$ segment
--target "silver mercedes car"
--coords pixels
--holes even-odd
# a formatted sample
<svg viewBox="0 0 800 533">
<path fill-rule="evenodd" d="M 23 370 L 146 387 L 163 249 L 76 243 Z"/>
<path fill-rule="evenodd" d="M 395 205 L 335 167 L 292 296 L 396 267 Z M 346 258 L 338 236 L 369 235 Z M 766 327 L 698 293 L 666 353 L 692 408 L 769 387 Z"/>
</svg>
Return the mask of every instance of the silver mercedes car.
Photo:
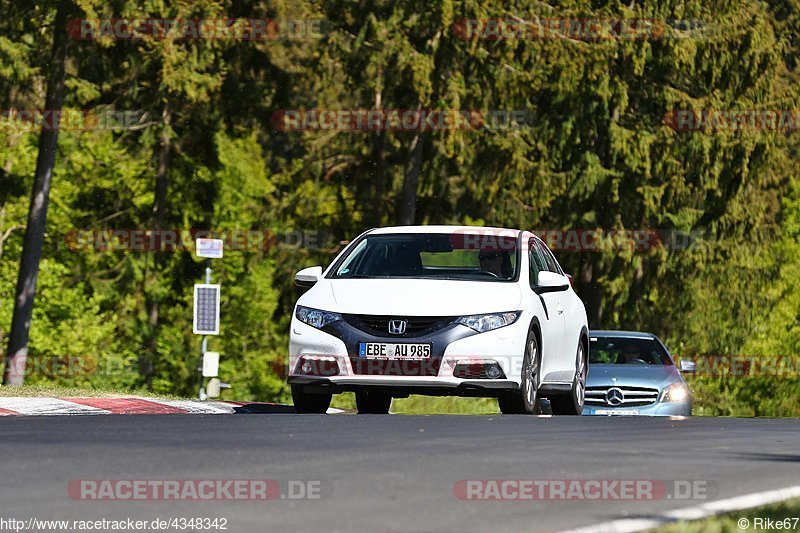
<svg viewBox="0 0 800 533">
<path fill-rule="evenodd" d="M 654 335 L 650 333 L 623 331 L 608 331 L 592 330 L 590 334 L 589 367 L 583 415 L 638 415 L 661 416 L 692 416 L 692 398 L 688 387 L 675 365 L 671 356 L 662 342 Z"/>
</svg>

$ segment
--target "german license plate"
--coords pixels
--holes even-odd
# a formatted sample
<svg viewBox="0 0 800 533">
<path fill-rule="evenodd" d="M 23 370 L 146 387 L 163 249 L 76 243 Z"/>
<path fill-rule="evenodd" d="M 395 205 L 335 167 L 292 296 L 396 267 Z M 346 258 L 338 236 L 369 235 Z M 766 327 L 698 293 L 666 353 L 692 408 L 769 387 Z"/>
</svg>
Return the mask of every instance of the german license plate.
<svg viewBox="0 0 800 533">
<path fill-rule="evenodd" d="M 626 416 L 639 415 L 639 410 L 635 409 L 597 409 L 593 411 L 593 414 L 598 415 L 607 415 Z"/>
<path fill-rule="evenodd" d="M 359 357 L 370 359 L 409 359 L 414 360 L 425 359 L 429 359 L 431 355 L 431 344 L 427 343 L 383 343 L 361 342 L 359 345 Z"/>
</svg>

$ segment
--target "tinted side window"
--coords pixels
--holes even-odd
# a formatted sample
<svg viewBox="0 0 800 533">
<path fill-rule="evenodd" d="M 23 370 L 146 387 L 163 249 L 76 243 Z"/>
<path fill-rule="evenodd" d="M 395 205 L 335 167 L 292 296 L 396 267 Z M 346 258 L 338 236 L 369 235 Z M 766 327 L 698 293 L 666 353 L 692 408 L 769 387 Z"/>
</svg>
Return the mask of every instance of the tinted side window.
<svg viewBox="0 0 800 533">
<path fill-rule="evenodd" d="M 535 287 L 538 283 L 538 276 L 539 272 L 547 270 L 547 266 L 546 261 L 537 248 L 537 243 L 535 239 L 531 239 L 529 243 L 530 279 L 530 283 L 531 287 Z"/>
<path fill-rule="evenodd" d="M 560 274 L 561 272 L 555 259 L 550 251 L 544 243 L 540 240 L 536 240 L 535 242 L 538 255 L 540 255 L 543 263 L 545 266 L 544 270 Z"/>
</svg>

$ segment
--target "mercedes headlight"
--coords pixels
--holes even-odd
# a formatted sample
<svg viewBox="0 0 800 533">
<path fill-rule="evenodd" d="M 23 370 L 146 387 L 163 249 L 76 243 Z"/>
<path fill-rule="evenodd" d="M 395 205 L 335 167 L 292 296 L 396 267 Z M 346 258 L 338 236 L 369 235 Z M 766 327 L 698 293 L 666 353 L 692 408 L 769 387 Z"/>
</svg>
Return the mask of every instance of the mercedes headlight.
<svg viewBox="0 0 800 533">
<path fill-rule="evenodd" d="M 689 398 L 690 394 L 687 386 L 681 383 L 673 383 L 665 389 L 662 398 L 662 402 L 681 402 L 686 400 Z"/>
<path fill-rule="evenodd" d="M 481 333 L 493 330 L 513 324 L 521 316 L 521 311 L 515 311 L 513 312 L 508 312 L 466 316 L 458 318 L 455 323 L 463 325 Z"/>
<path fill-rule="evenodd" d="M 338 313 L 331 312 L 309 308 L 298 305 L 295 312 L 295 316 L 302 322 L 318 329 L 322 329 L 327 325 L 342 319 L 342 316 Z"/>
</svg>

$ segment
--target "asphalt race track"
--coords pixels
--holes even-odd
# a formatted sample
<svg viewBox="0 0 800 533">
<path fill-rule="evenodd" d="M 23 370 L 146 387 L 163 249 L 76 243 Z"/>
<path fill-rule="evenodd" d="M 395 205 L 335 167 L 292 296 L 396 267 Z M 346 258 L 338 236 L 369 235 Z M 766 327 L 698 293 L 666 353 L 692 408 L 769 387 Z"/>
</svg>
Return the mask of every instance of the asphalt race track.
<svg viewBox="0 0 800 533">
<path fill-rule="evenodd" d="M 696 505 L 703 501 L 663 498 L 655 500 L 465 501 L 454 496 L 454 484 L 465 479 L 701 480 L 712 500 L 796 485 L 800 479 L 800 419 L 676 419 L 584 417 L 337 415 L 249 414 L 220 416 L 202 415 L 8 417 L 0 420 L 0 450 L 2 454 L 0 501 L 3 517 L 77 520 L 187 517 L 226 518 L 228 532 L 357 531 L 467 532 L 476 531 L 555 531 L 586 526 L 624 517 L 653 515 L 667 510 Z M 256 479 L 321 481 L 321 498 L 312 500 L 230 501 L 83 501 L 70 498 L 66 489 L 71 479 Z"/>
</svg>

